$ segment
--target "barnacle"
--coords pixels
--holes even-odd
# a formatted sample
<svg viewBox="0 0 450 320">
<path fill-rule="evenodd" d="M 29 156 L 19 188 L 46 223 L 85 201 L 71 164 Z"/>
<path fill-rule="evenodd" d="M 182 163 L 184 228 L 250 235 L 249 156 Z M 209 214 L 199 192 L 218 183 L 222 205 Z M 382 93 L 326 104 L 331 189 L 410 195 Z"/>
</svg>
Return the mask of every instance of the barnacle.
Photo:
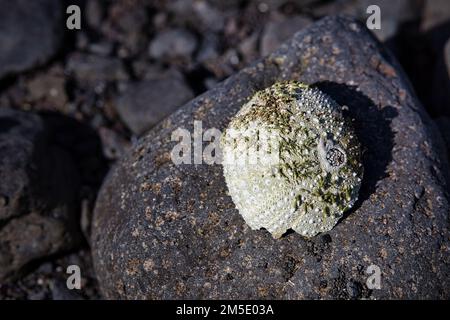
<svg viewBox="0 0 450 320">
<path fill-rule="evenodd" d="M 276 238 L 280 237 L 290 228 L 304 236 L 310 237 L 333 228 L 346 210 L 353 206 L 358 196 L 363 172 L 359 142 L 353 131 L 351 123 L 343 117 L 341 106 L 318 89 L 295 81 L 289 81 L 275 84 L 256 93 L 231 120 L 221 139 L 224 175 L 232 200 L 248 225 L 253 229 L 265 228 Z"/>
</svg>

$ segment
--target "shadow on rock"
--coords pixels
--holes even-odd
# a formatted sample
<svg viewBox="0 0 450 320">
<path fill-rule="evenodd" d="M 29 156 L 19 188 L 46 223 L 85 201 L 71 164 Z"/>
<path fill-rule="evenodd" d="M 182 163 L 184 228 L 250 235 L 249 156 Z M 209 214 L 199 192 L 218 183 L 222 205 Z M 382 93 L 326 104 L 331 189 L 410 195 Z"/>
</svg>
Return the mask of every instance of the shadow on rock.
<svg viewBox="0 0 450 320">
<path fill-rule="evenodd" d="M 343 113 L 348 118 L 355 119 L 354 124 L 354 128 L 362 147 L 363 157 L 364 174 L 358 201 L 352 209 L 344 215 L 347 216 L 358 209 L 364 201 L 370 197 L 376 190 L 377 183 L 388 175 L 386 171 L 388 165 L 392 160 L 392 151 L 394 144 L 394 134 L 391 128 L 391 122 L 398 114 L 396 110 L 390 106 L 386 106 L 381 109 L 377 108 L 371 99 L 360 92 L 355 87 L 328 81 L 315 83 L 318 88 L 332 97 L 338 104 L 348 106 L 349 109 Z"/>
<path fill-rule="evenodd" d="M 108 169 L 107 163 L 102 151 L 102 146 L 100 138 L 93 128 L 74 119 L 57 113 L 47 112 L 41 114 L 44 120 L 46 128 L 49 131 L 51 142 L 67 151 L 74 159 L 80 174 L 82 184 L 98 189 L 99 188 Z"/>
<path fill-rule="evenodd" d="M 74 162 L 78 172 L 81 186 L 79 193 L 79 201 L 81 205 L 81 227 L 84 235 L 89 243 L 90 233 L 90 226 L 93 208 L 97 195 L 98 191 L 109 168 L 107 161 L 103 154 L 101 140 L 96 131 L 88 125 L 81 123 L 74 119 L 60 114 L 49 112 L 41 113 L 50 136 L 51 141 L 55 146 L 59 147 L 69 153 Z"/>
<path fill-rule="evenodd" d="M 421 29 L 420 21 L 414 21 L 406 24 L 402 25 L 397 35 L 388 41 L 388 45 L 391 49 L 396 44 L 395 54 L 404 69 L 408 75 L 420 100 L 424 105 L 432 117 L 443 116 L 450 116 L 450 109 L 447 107 L 450 102 L 450 95 L 448 89 L 450 81 L 446 63 L 446 55 L 449 50 L 450 44 L 450 22 L 445 22 L 432 27 L 425 31 Z"/>
<path fill-rule="evenodd" d="M 25 273 L 38 261 L 63 254 L 83 245 L 81 230 L 89 239 L 91 214 L 96 195 L 107 168 L 102 156 L 100 140 L 93 129 L 71 118 L 55 114 L 37 114 L 8 109 L 0 109 L 0 150 L 2 155 L 0 162 L 0 279 L 14 276 Z"/>
</svg>

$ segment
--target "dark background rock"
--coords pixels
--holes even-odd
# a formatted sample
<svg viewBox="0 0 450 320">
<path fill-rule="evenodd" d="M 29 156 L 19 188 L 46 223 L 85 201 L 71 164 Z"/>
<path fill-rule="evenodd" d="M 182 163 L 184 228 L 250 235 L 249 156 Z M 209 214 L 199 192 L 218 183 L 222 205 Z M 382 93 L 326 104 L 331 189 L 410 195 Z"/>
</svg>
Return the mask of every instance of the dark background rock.
<svg viewBox="0 0 450 320">
<path fill-rule="evenodd" d="M 77 80 L 81 85 L 94 87 L 102 82 L 115 81 L 123 81 L 128 79 L 128 76 L 120 59 L 105 57 L 94 55 L 81 55 L 77 54 L 70 57 L 67 64 L 67 70 L 72 73 Z"/>
<path fill-rule="evenodd" d="M 197 40 L 194 35 L 190 32 L 182 29 L 175 29 L 171 30 L 167 30 L 160 33 L 156 38 L 151 41 L 149 48 L 149 53 L 150 57 L 157 59 L 165 59 L 176 58 L 189 59 L 195 50 L 197 46 Z"/>
<path fill-rule="evenodd" d="M 145 29 L 148 23 L 148 15 L 146 10 L 144 1 L 110 1 L 109 6 L 105 6 L 105 2 L 101 1 L 102 8 L 98 11 L 107 7 L 107 17 L 100 29 L 107 37 L 111 42 L 111 40 L 118 44 L 117 51 L 118 55 L 122 58 L 129 58 L 134 56 L 146 48 L 148 41 L 148 35 Z M 95 32 L 99 30 L 98 28 L 94 28 Z"/>
<path fill-rule="evenodd" d="M 131 82 L 136 84 L 168 69 L 177 69 L 187 85 L 196 96 L 211 88 L 257 59 L 261 56 L 261 41 L 268 24 L 279 23 L 300 16 L 315 21 L 327 15 L 343 12 L 353 15 L 364 23 L 367 17 L 366 8 L 370 3 L 381 6 L 382 30 L 374 32 L 396 56 L 404 68 L 421 101 L 433 118 L 449 116 L 446 99 L 449 91 L 446 86 L 448 76 L 444 67 L 444 45 L 450 37 L 450 2 L 445 0 L 395 0 L 340 0 L 336 1 L 308 0 L 260 0 L 256 1 L 180 0 L 137 1 L 123 0 L 79 0 L 71 1 L 39 0 L 34 1 L 0 1 L 2 8 L 0 26 L 1 58 L 10 53 L 5 41 L 16 40 L 13 52 L 15 58 L 0 66 L 1 73 L 8 69 L 8 73 L 0 76 L 0 108 L 12 108 L 29 112 L 54 112 L 51 137 L 62 143 L 80 172 L 81 183 L 79 200 L 75 207 L 81 207 L 83 232 L 89 239 L 92 209 L 98 187 L 108 166 L 122 157 L 127 145 L 134 143 L 135 135 L 123 122 L 116 108 L 116 98 L 123 93 L 125 83 Z M 7 283 L 0 282 L 0 299 L 53 298 L 50 283 L 62 281 L 64 276 L 57 272 L 46 273 L 43 286 L 38 266 L 66 258 L 68 253 L 61 253 L 62 257 L 54 256 L 28 264 L 19 277 Z M 150 43 L 167 30 L 183 30 L 195 36 L 197 44 L 195 50 L 188 56 L 151 58 L 148 53 Z M 65 7 L 70 4 L 79 4 L 82 14 L 82 30 L 69 30 L 65 29 Z M 88 281 L 80 293 L 86 298 L 95 298 L 96 281 Z M 353 293 L 360 291 L 357 284 L 340 285 Z M 75 251 L 73 255 L 89 254 L 88 243 L 83 243 L 83 251 Z M 336 271 L 332 283 L 342 283 L 345 279 Z M 56 7 L 60 7 L 57 18 L 51 18 Z M 81 265 L 82 271 L 90 266 L 88 262 Z M 347 290 L 342 294 L 334 290 L 335 295 L 345 297 Z M 108 160 L 102 158 L 101 149 Z M 0 198 L 0 205 L 6 201 Z M 325 281 L 320 286 L 326 288 Z M 45 118 L 48 126 L 48 113 Z"/>
<path fill-rule="evenodd" d="M 62 43 L 62 36 L 64 32 L 63 16 L 63 9 L 59 0 L 44 0 L 34 1 L 20 0 L 14 1 L 0 0 L 0 26 L 0 78 L 17 73 L 42 64 L 46 62 L 56 54 Z"/>
<path fill-rule="evenodd" d="M 328 15 L 338 12 L 351 15 L 365 22 L 368 16 L 367 9 L 369 5 L 376 5 L 380 7 L 381 15 L 381 29 L 374 29 L 374 33 L 380 41 L 383 41 L 394 35 L 392 32 L 396 33 L 400 32 L 399 28 L 402 24 L 419 16 L 423 6 L 423 0 L 400 0 L 396 1 L 382 0 L 373 1 L 367 0 L 361 0 L 345 1 L 325 1 L 318 3 L 317 7 L 312 6 L 314 14 L 319 16 Z"/>
<path fill-rule="evenodd" d="M 436 119 L 435 120 L 435 121 L 437 125 L 446 144 L 448 157 L 450 160 L 450 118 L 448 117 L 440 117 Z"/>
<path fill-rule="evenodd" d="M 66 82 L 64 71 L 61 66 L 56 65 L 54 68 L 45 73 L 37 74 L 27 81 L 28 103 L 37 104 L 43 106 L 47 106 L 49 109 L 65 111 L 67 110 L 66 106 L 68 99 L 65 88 Z"/>
<path fill-rule="evenodd" d="M 447 93 L 449 80 L 448 75 L 445 75 L 445 45 L 450 37 L 450 3 L 447 1 L 435 0 L 425 0 L 423 4 L 421 12 L 421 19 L 410 21 L 402 26 L 401 31 L 390 41 L 397 46 L 396 54 L 412 81 L 418 96 L 432 117 L 446 116 L 450 116 L 450 110 L 447 103 L 449 98 Z"/>
<path fill-rule="evenodd" d="M 80 243 L 81 235 L 79 228 L 76 207 L 76 203 L 80 184 L 78 172 L 72 158 L 67 152 L 51 142 L 50 133 L 42 118 L 36 115 L 8 109 L 0 109 L 0 182 L 0 197 L 3 201 L 0 207 L 0 279 L 18 271 L 28 263 L 34 260 L 52 255 L 72 248 Z"/>
<path fill-rule="evenodd" d="M 433 86 L 432 91 L 432 96 L 433 108 L 436 113 L 442 115 L 450 116 L 450 50 L 450 37 L 443 48 L 441 48 L 442 51 L 437 54 L 437 61 L 436 61 L 434 77 L 432 82 Z"/>
<path fill-rule="evenodd" d="M 260 51 L 262 56 L 266 56 L 274 51 L 284 42 L 290 38 L 298 31 L 306 27 L 312 23 L 311 19 L 303 16 L 295 16 L 288 19 L 283 19 L 280 21 L 275 21 L 267 24 L 263 32 L 261 42 L 261 47 Z"/>
<path fill-rule="evenodd" d="M 193 93 L 179 73 L 175 72 L 169 72 L 156 75 L 138 83 L 130 84 L 124 93 L 118 98 L 116 106 L 119 114 L 130 130 L 136 135 L 140 135 L 177 109 L 179 107 L 194 97 Z"/>
<path fill-rule="evenodd" d="M 97 289 L 95 277 L 92 266 L 90 252 L 84 249 L 62 256 L 57 256 L 47 260 L 42 261 L 28 274 L 15 281 L 0 281 L 0 296 L 4 299 L 38 300 L 47 299 L 99 299 L 100 295 Z M 69 265 L 79 265 L 81 272 L 81 290 L 68 290 L 65 284 L 68 275 L 66 271 Z"/>
<path fill-rule="evenodd" d="M 439 26 L 449 23 L 450 13 L 450 8 L 447 4 L 445 0 L 425 0 L 424 7 L 424 11 L 423 18 L 421 24 L 421 29 L 424 31 L 429 31 Z M 449 35 L 445 34 L 436 34 L 437 37 L 445 37 Z"/>
<path fill-rule="evenodd" d="M 444 153 L 444 144 L 434 125 L 415 96 L 402 70 L 392 57 L 359 22 L 345 17 L 331 17 L 323 20 L 300 32 L 277 52 L 243 70 L 181 108 L 140 140 L 129 155 L 110 172 L 99 195 L 94 217 L 92 238 L 94 265 L 103 294 L 108 298 L 150 299 L 171 298 L 284 298 L 290 299 L 333 298 L 450 298 L 448 211 L 448 163 Z M 306 240 L 294 232 L 276 241 L 264 230 L 252 231 L 244 223 L 227 193 L 220 165 L 190 165 L 174 166 L 169 155 L 176 142 L 171 142 L 171 132 L 180 127 L 192 131 L 194 120 L 203 120 L 203 128 L 224 128 L 232 116 L 253 92 L 283 79 L 295 79 L 318 86 L 340 103 L 349 106 L 348 116 L 355 119 L 355 129 L 363 146 L 365 175 L 358 203 L 335 228 L 328 233 Z M 382 274 L 380 291 L 367 289 L 365 269 L 372 264 L 379 266 Z"/>
</svg>

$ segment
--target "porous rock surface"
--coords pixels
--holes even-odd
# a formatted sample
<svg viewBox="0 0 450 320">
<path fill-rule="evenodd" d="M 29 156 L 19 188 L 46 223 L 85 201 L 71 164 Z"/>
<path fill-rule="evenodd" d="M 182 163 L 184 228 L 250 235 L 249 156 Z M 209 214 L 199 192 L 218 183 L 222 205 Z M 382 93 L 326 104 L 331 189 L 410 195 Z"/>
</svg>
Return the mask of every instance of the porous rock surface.
<svg viewBox="0 0 450 320">
<path fill-rule="evenodd" d="M 193 93 L 179 74 L 175 73 L 173 75 L 169 74 L 160 75 L 150 79 L 129 85 L 125 93 L 117 99 L 116 108 L 120 116 L 133 133 L 137 135 L 141 135 L 147 130 L 156 124 L 179 107 L 194 97 Z"/>
<path fill-rule="evenodd" d="M 103 295 L 108 298 L 146 299 L 179 298 L 274 298 L 295 299 L 318 298 L 450 298 L 449 236 L 448 229 L 449 199 L 446 192 L 448 177 L 442 139 L 412 91 L 407 80 L 398 65 L 362 24 L 344 16 L 326 18 L 299 32 L 276 52 L 246 68 L 184 106 L 144 136 L 129 154 L 109 174 L 99 195 L 94 215 L 92 240 L 94 264 Z M 320 87 L 340 104 L 348 106 L 348 116 L 355 119 L 355 130 L 364 149 L 363 160 L 365 172 L 358 202 L 331 231 L 308 240 L 295 233 L 289 233 L 276 241 L 266 230 L 252 231 L 240 216 L 227 192 L 221 165 L 174 165 L 169 154 L 177 141 L 171 141 L 171 133 L 179 127 L 193 131 L 193 120 L 201 120 L 204 130 L 214 127 L 223 130 L 240 107 L 254 92 L 283 79 L 293 79 Z M 372 265 L 378 266 L 381 273 L 381 289 L 368 288 L 366 270 Z"/>
</svg>

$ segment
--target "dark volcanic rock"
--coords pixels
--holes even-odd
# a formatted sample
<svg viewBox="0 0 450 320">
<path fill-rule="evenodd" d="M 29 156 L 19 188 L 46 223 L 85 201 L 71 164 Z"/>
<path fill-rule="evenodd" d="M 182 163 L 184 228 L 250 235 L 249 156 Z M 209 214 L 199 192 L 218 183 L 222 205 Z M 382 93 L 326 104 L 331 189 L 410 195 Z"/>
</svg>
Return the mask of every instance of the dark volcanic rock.
<svg viewBox="0 0 450 320">
<path fill-rule="evenodd" d="M 50 135 L 42 119 L 38 116 L 8 109 L 0 109 L 0 266 L 0 279 L 20 269 L 32 260 L 48 256 L 71 248 L 80 241 L 80 235 L 76 213 L 76 200 L 79 182 L 76 169 L 70 157 L 66 152 L 50 143 Z"/>
<path fill-rule="evenodd" d="M 125 123 L 136 135 L 140 135 L 185 103 L 194 97 L 192 90 L 187 85 L 183 79 L 182 75 L 177 72 L 168 72 L 168 73 L 152 77 L 138 83 L 130 84 L 126 91 L 117 101 L 116 105 L 118 113 Z"/>
<path fill-rule="evenodd" d="M 295 16 L 288 19 L 284 19 L 280 21 L 271 22 L 267 24 L 265 28 L 261 39 L 260 48 L 261 55 L 264 56 L 272 52 L 277 49 L 280 45 L 288 39 L 292 37 L 295 33 L 299 31 L 305 27 L 311 24 L 311 20 L 309 18 L 302 16 Z"/>
<path fill-rule="evenodd" d="M 187 30 L 181 29 L 170 29 L 172 30 L 167 30 L 160 33 L 155 37 L 150 44 L 149 49 L 149 53 L 150 57 L 157 59 L 169 59 L 180 58 L 189 59 L 189 58 L 195 50 L 197 46 L 197 40 L 195 36 Z"/>
<path fill-rule="evenodd" d="M 54 55 L 60 46 L 63 32 L 65 27 L 62 18 L 63 11 L 60 0 L 44 0 L 34 1 L 20 0 L 14 1 L 4 0 L 0 0 L 0 79 L 5 76 L 23 71 L 45 62 Z"/>
<path fill-rule="evenodd" d="M 123 81 L 128 79 L 128 76 L 125 70 L 125 68 L 121 60 L 117 58 L 104 57 L 95 55 L 81 54 L 76 53 L 69 57 L 67 64 L 67 70 L 74 75 L 81 86 L 93 86 L 110 81 Z"/>
<path fill-rule="evenodd" d="M 78 299 L 82 298 L 89 299 L 100 299 L 96 281 L 94 275 L 90 252 L 85 249 L 59 257 L 51 259 L 53 261 L 45 261 L 33 271 L 18 279 L 3 281 L 0 284 L 0 300 L 19 300 L 64 299 Z M 78 265 L 81 270 L 81 290 L 69 290 L 66 285 L 68 275 L 66 272 L 69 265 Z"/>
<path fill-rule="evenodd" d="M 92 242 L 95 267 L 104 296 L 110 298 L 349 298 L 450 298 L 450 284 L 448 216 L 449 211 L 447 158 L 442 157 L 443 143 L 434 126 L 416 98 L 399 66 L 363 25 L 345 17 L 328 17 L 296 34 L 287 44 L 263 60 L 243 70 L 187 104 L 147 134 L 108 176 L 99 195 L 93 222 Z M 169 155 L 176 142 L 171 141 L 171 133 L 179 127 L 193 131 L 193 120 L 202 120 L 203 130 L 214 127 L 222 130 L 240 107 L 254 92 L 282 79 L 296 79 L 319 86 L 341 104 L 348 106 L 348 116 L 355 119 L 355 129 L 364 148 L 364 163 L 365 173 L 359 201 L 332 231 L 308 240 L 295 233 L 289 233 L 279 240 L 274 240 L 266 230 L 253 231 L 245 224 L 228 195 L 220 165 L 174 165 Z M 381 270 L 381 289 L 367 288 L 367 268 L 374 263 Z"/>
</svg>

